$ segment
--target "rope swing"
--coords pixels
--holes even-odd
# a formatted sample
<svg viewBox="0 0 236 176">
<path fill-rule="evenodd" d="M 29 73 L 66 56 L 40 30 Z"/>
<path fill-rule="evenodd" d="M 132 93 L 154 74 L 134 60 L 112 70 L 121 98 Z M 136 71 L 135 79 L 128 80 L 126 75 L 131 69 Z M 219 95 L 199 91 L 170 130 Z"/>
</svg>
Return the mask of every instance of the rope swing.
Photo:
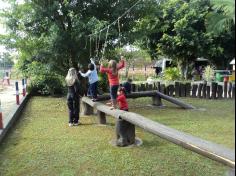
<svg viewBox="0 0 236 176">
<path fill-rule="evenodd" d="M 101 59 L 103 62 L 104 58 L 105 50 L 107 46 L 107 40 L 110 26 L 108 26 L 107 29 L 106 34 L 105 41 L 102 53 L 102 57 Z"/>
<path fill-rule="evenodd" d="M 120 20 L 120 16 L 118 19 L 118 29 L 119 35 L 118 34 L 119 45 L 120 49 L 121 47 L 121 43 L 122 45 L 121 40 L 121 33 Z"/>
</svg>

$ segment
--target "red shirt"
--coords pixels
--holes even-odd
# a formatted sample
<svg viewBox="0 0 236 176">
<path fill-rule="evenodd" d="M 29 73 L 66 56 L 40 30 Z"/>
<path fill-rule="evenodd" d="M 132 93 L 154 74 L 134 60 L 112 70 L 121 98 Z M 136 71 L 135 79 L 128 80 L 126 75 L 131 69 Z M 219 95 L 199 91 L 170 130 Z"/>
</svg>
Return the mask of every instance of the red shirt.
<svg viewBox="0 0 236 176">
<path fill-rule="evenodd" d="M 119 104 L 120 110 L 128 110 L 128 104 L 126 98 L 124 94 L 122 94 L 117 97 L 117 101 Z"/>
<path fill-rule="evenodd" d="M 109 83 L 110 86 L 119 85 L 119 75 L 117 74 L 118 75 L 113 75 L 112 70 L 113 69 L 103 67 L 102 65 L 100 68 L 100 72 L 103 73 L 107 73 L 108 77 Z M 122 69 L 123 67 L 124 69 L 125 64 L 124 60 L 120 60 L 122 61 L 118 64 L 117 69 L 118 70 Z"/>
</svg>

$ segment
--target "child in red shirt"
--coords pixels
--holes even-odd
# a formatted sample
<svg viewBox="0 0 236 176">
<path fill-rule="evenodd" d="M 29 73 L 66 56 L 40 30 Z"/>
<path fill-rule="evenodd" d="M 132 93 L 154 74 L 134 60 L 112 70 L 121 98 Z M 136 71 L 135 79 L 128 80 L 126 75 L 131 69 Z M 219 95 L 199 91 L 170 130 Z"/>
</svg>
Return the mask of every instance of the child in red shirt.
<svg viewBox="0 0 236 176">
<path fill-rule="evenodd" d="M 119 103 L 120 110 L 128 111 L 128 104 L 126 98 L 126 92 L 124 87 L 121 87 L 118 92 L 117 102 Z"/>
<path fill-rule="evenodd" d="M 112 107 L 112 109 L 116 108 L 117 101 L 116 103 L 117 94 L 119 86 L 119 78 L 118 71 L 123 68 L 124 68 L 125 64 L 123 57 L 121 57 L 121 60 L 119 64 L 114 60 L 110 60 L 108 66 L 108 68 L 105 68 L 101 63 L 100 72 L 103 73 L 107 73 L 108 77 L 109 84 L 110 88 L 110 92 Z"/>
</svg>

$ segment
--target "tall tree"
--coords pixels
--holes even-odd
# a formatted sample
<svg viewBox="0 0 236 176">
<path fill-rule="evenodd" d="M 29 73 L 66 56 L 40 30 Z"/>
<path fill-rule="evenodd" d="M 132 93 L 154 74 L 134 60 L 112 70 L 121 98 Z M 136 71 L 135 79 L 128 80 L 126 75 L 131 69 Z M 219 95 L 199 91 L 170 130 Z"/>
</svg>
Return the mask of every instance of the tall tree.
<svg viewBox="0 0 236 176">
<path fill-rule="evenodd" d="M 89 61 L 88 57 L 96 55 L 95 49 L 101 51 L 106 37 L 106 30 L 91 37 L 88 35 L 98 31 L 107 25 L 113 22 L 122 14 L 135 4 L 136 0 L 121 1 L 111 0 L 96 1 L 90 0 L 86 1 L 68 0 L 25 0 L 25 3 L 21 4 L 17 4 L 14 0 L 8 0 L 12 5 L 11 10 L 4 12 L 8 26 L 11 31 L 10 36 L 3 38 L 4 43 L 13 48 L 17 48 L 21 53 L 20 57 L 23 66 L 35 61 L 48 64 L 52 69 L 63 75 L 64 75 L 67 69 L 72 66 L 76 67 L 78 62 L 85 63 Z M 124 44 L 135 39 L 131 34 L 131 30 L 136 21 L 145 10 L 145 1 L 132 8 L 131 12 L 119 19 L 122 33 L 122 43 Z M 110 28 L 108 38 L 108 46 L 112 48 L 116 46 L 114 40 L 118 38 L 118 28 L 117 24 L 113 24 Z"/>
<path fill-rule="evenodd" d="M 146 16 L 141 20 L 137 24 L 137 29 L 140 33 L 145 34 L 148 39 L 146 44 L 144 41 L 144 47 L 145 45 L 149 46 L 154 57 L 158 57 L 158 55 L 163 55 L 173 59 L 177 63 L 181 70 L 183 77 L 187 78 L 187 74 L 189 65 L 199 57 L 206 57 L 210 59 L 218 58 L 223 55 L 225 51 L 223 47 L 227 47 L 218 39 L 223 39 L 226 35 L 218 36 L 206 30 L 206 25 L 205 23 L 207 16 L 211 10 L 211 3 L 207 0 L 171 0 L 167 1 L 163 1 L 158 7 L 152 7 L 156 9 L 156 11 L 148 16 Z M 234 40 L 233 35 L 227 35 Z"/>
</svg>

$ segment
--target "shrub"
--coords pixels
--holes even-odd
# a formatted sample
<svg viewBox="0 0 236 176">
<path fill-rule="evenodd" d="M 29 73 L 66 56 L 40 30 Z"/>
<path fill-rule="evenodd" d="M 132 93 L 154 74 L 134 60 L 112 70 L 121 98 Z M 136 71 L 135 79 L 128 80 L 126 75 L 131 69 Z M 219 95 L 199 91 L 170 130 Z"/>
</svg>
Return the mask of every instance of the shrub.
<svg viewBox="0 0 236 176">
<path fill-rule="evenodd" d="M 176 67 L 170 67 L 172 68 L 167 68 L 164 72 L 163 76 L 164 80 L 170 81 L 174 81 L 179 79 L 181 78 L 181 74 L 179 69 Z"/>
<path fill-rule="evenodd" d="M 28 66 L 27 71 L 28 69 L 28 74 L 27 74 L 30 79 L 30 83 L 28 87 L 28 91 L 34 94 L 48 95 L 63 94 L 64 92 L 64 88 L 65 86 L 63 85 L 64 79 L 65 78 L 61 76 L 52 71 L 51 71 L 49 67 L 38 62 L 33 62 Z"/>
<path fill-rule="evenodd" d="M 109 89 L 108 79 L 106 74 L 98 73 L 98 74 L 99 79 L 98 86 L 99 93 L 108 92 L 109 91 L 108 87 Z"/>
<path fill-rule="evenodd" d="M 202 76 L 205 81 L 210 82 L 208 81 L 213 81 L 215 78 L 215 74 L 214 67 L 212 67 L 209 65 L 208 65 L 203 72 Z"/>
</svg>

